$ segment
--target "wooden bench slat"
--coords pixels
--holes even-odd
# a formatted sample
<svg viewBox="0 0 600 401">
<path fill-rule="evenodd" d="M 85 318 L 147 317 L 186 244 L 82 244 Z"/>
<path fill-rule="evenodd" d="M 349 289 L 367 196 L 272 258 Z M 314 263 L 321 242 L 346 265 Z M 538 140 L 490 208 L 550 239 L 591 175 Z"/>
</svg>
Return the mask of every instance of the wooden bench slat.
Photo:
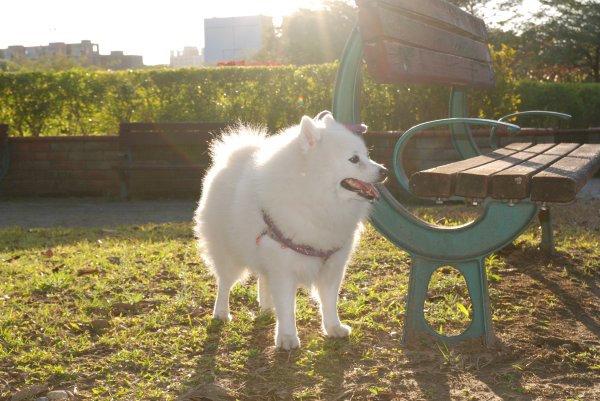
<svg viewBox="0 0 600 401">
<path fill-rule="evenodd" d="M 204 171 L 208 167 L 208 163 L 206 164 L 181 164 L 159 163 L 155 163 L 125 162 L 116 165 L 119 170 L 125 171 L 144 170 L 181 170 L 200 171 Z"/>
<path fill-rule="evenodd" d="M 543 153 L 523 162 L 523 163 L 497 173 L 492 176 L 492 187 L 491 194 L 494 199 L 524 199 L 529 197 L 530 191 L 531 177 L 556 161 L 567 155 L 580 145 L 573 143 L 562 143 L 551 148 Z"/>
<path fill-rule="evenodd" d="M 487 31 L 484 22 L 480 19 L 466 12 L 455 6 L 444 1 L 436 0 L 356 0 L 359 9 L 364 8 L 382 6 L 393 12 L 395 10 L 399 12 L 407 12 L 418 17 L 434 21 L 441 26 L 445 26 L 449 29 L 455 29 L 460 30 L 466 34 L 485 40 L 487 37 Z"/>
<path fill-rule="evenodd" d="M 584 144 L 543 171 L 533 176 L 532 180 L 531 199 L 535 201 L 556 202 L 569 202 L 574 201 L 577 193 L 593 175 L 597 172 L 600 167 L 600 144 Z"/>
<path fill-rule="evenodd" d="M 447 198 L 454 195 L 455 187 L 456 177 L 459 172 L 472 169 L 512 155 L 528 148 L 533 145 L 530 143 L 513 143 L 487 154 L 467 159 L 422 171 L 417 172 L 410 177 L 410 186 L 411 192 L 418 196 Z"/>
<path fill-rule="evenodd" d="M 196 132 L 192 133 L 187 132 L 167 133 L 159 133 L 137 132 L 133 134 L 131 133 L 121 135 L 120 140 L 121 144 L 128 146 L 158 146 L 181 145 L 204 145 L 211 141 L 216 136 L 211 132 L 206 132 L 200 133 Z"/>
<path fill-rule="evenodd" d="M 120 133 L 139 132 L 162 132 L 166 133 L 181 132 L 205 132 L 214 129 L 224 128 L 228 123 L 217 121 L 208 121 L 194 122 L 191 121 L 187 122 L 159 122 L 155 123 L 143 122 L 138 122 L 120 123 Z"/>
<path fill-rule="evenodd" d="M 494 71 L 490 64 L 448 54 L 417 48 L 386 40 L 378 42 L 371 46 L 366 46 L 364 50 L 368 69 L 374 80 L 379 83 L 411 82 L 429 84 L 446 84 L 456 86 L 468 86 L 480 88 L 493 88 L 496 84 Z"/>
<path fill-rule="evenodd" d="M 522 162 L 530 159 L 538 154 L 547 150 L 554 146 L 554 144 L 537 144 L 523 151 L 514 154 L 502 159 L 468 170 L 457 173 L 455 194 L 461 196 L 468 198 L 482 199 L 487 197 L 490 192 L 491 186 L 491 178 L 493 174 L 502 171 Z"/>
<path fill-rule="evenodd" d="M 382 8 L 369 8 L 359 14 L 362 37 L 366 46 L 370 46 L 378 40 L 387 39 L 396 40 L 414 47 L 423 48 L 438 52 L 447 53 L 488 63 L 492 61 L 487 43 L 478 41 L 434 26 L 428 25 L 411 17 L 393 14 Z"/>
<path fill-rule="evenodd" d="M 182 123 L 122 123 L 120 126 L 119 139 L 122 144 L 126 146 L 138 145 L 159 146 L 172 144 L 181 145 L 203 145 L 212 140 L 214 136 L 227 126 L 227 123 L 221 122 L 186 122 Z"/>
</svg>

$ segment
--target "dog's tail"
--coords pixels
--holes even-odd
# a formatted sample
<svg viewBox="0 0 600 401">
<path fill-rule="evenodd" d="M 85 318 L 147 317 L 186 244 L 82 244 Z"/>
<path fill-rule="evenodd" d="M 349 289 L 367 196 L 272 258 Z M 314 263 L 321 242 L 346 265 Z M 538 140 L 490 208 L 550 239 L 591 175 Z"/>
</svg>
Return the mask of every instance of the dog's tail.
<svg viewBox="0 0 600 401">
<path fill-rule="evenodd" d="M 265 129 L 261 127 L 246 125 L 240 123 L 229 128 L 219 137 L 211 142 L 210 151 L 213 165 L 224 163 L 231 164 L 241 159 L 246 160 L 263 145 L 267 134 Z"/>
</svg>

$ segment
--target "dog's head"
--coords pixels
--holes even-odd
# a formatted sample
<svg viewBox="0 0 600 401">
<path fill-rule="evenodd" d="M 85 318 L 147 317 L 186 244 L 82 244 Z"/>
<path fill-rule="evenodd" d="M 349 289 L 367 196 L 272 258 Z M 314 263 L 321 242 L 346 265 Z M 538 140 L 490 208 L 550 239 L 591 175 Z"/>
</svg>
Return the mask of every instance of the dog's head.
<svg viewBox="0 0 600 401">
<path fill-rule="evenodd" d="M 371 160 L 369 157 L 367 148 L 362 137 L 352 132 L 363 132 L 367 128 L 363 125 L 357 125 L 347 126 L 336 121 L 329 112 L 322 112 L 314 119 L 304 116 L 301 121 L 298 139 L 302 151 L 311 167 L 312 174 L 317 174 L 327 183 L 333 183 L 338 194 L 344 198 L 355 200 L 373 200 L 379 198 L 379 193 L 374 184 L 383 182 L 387 176 L 387 169 Z"/>
</svg>

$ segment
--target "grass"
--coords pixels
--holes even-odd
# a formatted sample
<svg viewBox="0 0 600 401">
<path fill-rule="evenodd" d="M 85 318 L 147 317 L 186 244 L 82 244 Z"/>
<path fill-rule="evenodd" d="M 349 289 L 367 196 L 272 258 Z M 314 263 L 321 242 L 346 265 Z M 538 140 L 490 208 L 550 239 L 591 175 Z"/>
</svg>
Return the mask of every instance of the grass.
<svg viewBox="0 0 600 401">
<path fill-rule="evenodd" d="M 409 257 L 368 228 L 347 275 L 339 301 L 340 318 L 354 329 L 349 339 L 328 339 L 321 334 L 317 304 L 303 291 L 299 292 L 297 321 L 303 349 L 291 352 L 276 351 L 273 346 L 274 317 L 258 314 L 255 285 L 236 286 L 231 297 L 234 320 L 227 325 L 210 319 L 216 284 L 200 261 L 188 223 L 121 227 L 114 229 L 0 229 L 0 364 L 0 400 L 29 389 L 33 398 L 49 389 L 69 390 L 84 400 L 172 400 L 190 391 L 196 392 L 187 399 L 301 399 L 390 399 L 409 388 L 418 399 L 437 399 L 439 388 L 423 385 L 416 391 L 413 382 L 426 383 L 416 367 L 423 360 L 443 369 L 465 368 L 465 359 L 456 351 L 442 346 L 418 355 L 401 346 Z M 452 266 L 435 272 L 426 309 L 431 326 L 446 333 L 458 333 L 468 325 L 471 307 L 463 278 Z M 580 259 L 575 276 L 566 268 L 567 279 L 581 280 L 598 274 L 598 234 L 575 225 L 561 228 L 558 246 L 565 258 Z M 531 299 L 512 299 L 498 286 L 508 268 L 504 257 L 493 254 L 487 261 L 495 324 L 508 322 L 523 311 L 537 310 Z M 575 365 L 599 366 L 597 349 L 561 346 L 554 356 Z M 514 244 L 516 248 L 533 249 L 539 239 L 533 227 Z M 518 389 L 521 384 L 511 382 L 524 373 L 512 367 L 503 380 Z M 542 301 L 550 309 L 562 302 L 550 295 Z M 427 210 L 429 218 L 440 222 L 439 209 Z M 467 218 L 457 211 L 448 221 L 463 221 Z M 461 393 L 468 400 L 474 393 L 466 386 Z M 545 316 L 535 316 L 542 324 Z"/>
</svg>

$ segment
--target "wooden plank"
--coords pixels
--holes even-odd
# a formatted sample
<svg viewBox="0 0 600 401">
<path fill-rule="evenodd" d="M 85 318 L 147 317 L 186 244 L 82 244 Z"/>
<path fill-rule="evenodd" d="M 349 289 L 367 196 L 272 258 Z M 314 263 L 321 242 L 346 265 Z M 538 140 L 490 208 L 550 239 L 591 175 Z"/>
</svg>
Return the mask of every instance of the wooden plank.
<svg viewBox="0 0 600 401">
<path fill-rule="evenodd" d="M 533 176 L 532 180 L 531 199 L 535 201 L 556 202 L 569 202 L 574 201 L 577 193 L 593 175 L 597 172 L 600 167 L 600 144 L 584 144 L 543 171 Z"/>
<path fill-rule="evenodd" d="M 467 37 L 429 25 L 403 15 L 395 15 L 378 8 L 373 12 L 364 12 L 359 14 L 362 37 L 366 47 L 383 38 L 399 41 L 412 46 L 455 55 L 488 63 L 493 60 L 487 43 L 477 41 Z"/>
<path fill-rule="evenodd" d="M 455 194 L 456 178 L 459 172 L 472 169 L 479 166 L 485 165 L 512 155 L 526 149 L 533 144 L 527 143 L 514 143 L 502 148 L 498 149 L 490 153 L 437 167 L 423 171 L 417 172 L 410 177 L 409 184 L 411 192 L 418 196 L 425 197 L 432 197 L 447 198 Z"/>
<path fill-rule="evenodd" d="M 456 30 L 479 39 L 486 40 L 487 36 L 487 31 L 484 22 L 480 19 L 468 13 L 453 5 L 441 0 L 356 0 L 359 9 L 373 7 L 384 7 L 391 11 L 406 13 L 416 16 L 418 18 L 430 19 L 441 26 Z"/>
<path fill-rule="evenodd" d="M 542 153 L 554 146 L 554 144 L 538 144 L 519 152 L 504 158 L 467 170 L 457 173 L 455 194 L 461 196 L 468 198 L 483 199 L 487 197 L 491 189 L 491 177 L 496 173 L 512 167 L 534 157 L 540 153 Z"/>
<path fill-rule="evenodd" d="M 496 85 L 494 72 L 491 64 L 476 61 L 469 59 L 423 49 L 407 46 L 397 42 L 382 41 L 370 46 L 366 46 L 364 50 L 369 72 L 377 83 L 383 83 L 412 82 L 430 84 L 444 84 L 458 86 L 469 86 L 483 88 L 492 88 Z"/>
<path fill-rule="evenodd" d="M 209 131 L 210 132 L 175 132 L 171 133 L 153 132 L 143 132 L 125 133 L 120 135 L 120 143 L 128 147 L 161 146 L 186 145 L 197 145 L 206 146 L 214 137 L 218 135 L 218 130 L 214 133 Z"/>
<path fill-rule="evenodd" d="M 137 163 L 121 163 L 116 165 L 116 170 L 127 171 L 147 170 L 164 171 L 175 171 L 179 172 L 181 171 L 202 172 L 207 168 L 209 163 L 203 164 L 183 164 L 151 163 Z"/>
<path fill-rule="evenodd" d="M 159 132 L 163 133 L 182 132 L 204 132 L 216 129 L 221 129 L 229 124 L 225 122 L 197 121 L 191 121 L 189 122 L 142 122 L 120 123 L 120 132 Z"/>
<path fill-rule="evenodd" d="M 121 123 L 119 134 L 119 141 L 126 146 L 133 145 L 144 145 L 161 146 L 173 144 L 188 145 L 204 145 L 229 124 L 222 122 L 186 122 L 184 123 Z"/>
<path fill-rule="evenodd" d="M 492 61 L 488 45 L 484 42 L 477 41 L 471 38 L 427 24 L 423 22 L 401 14 L 392 13 L 385 9 L 379 8 L 370 8 L 359 12 L 359 18 L 360 30 L 365 46 L 369 46 L 378 40 L 387 39 L 396 40 L 414 47 L 422 48 L 476 60 L 488 63 Z"/>
<path fill-rule="evenodd" d="M 500 199 L 511 199 L 515 200 L 528 198 L 530 194 L 531 185 L 531 177 L 545 168 L 576 149 L 580 145 L 573 143 L 565 143 L 554 146 L 545 152 L 526 161 L 518 165 L 494 174 L 492 178 L 492 187 L 491 194 L 493 198 Z"/>
</svg>

